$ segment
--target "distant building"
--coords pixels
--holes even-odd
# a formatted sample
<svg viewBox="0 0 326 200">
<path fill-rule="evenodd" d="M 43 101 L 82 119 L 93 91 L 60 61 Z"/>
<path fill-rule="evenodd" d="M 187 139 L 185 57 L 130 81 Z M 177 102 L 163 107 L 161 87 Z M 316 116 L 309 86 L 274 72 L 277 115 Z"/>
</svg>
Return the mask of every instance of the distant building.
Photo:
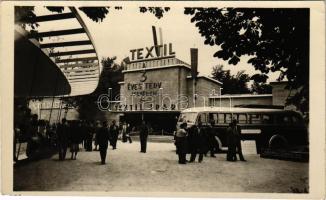
<svg viewBox="0 0 326 200">
<path fill-rule="evenodd" d="M 29 104 L 29 108 L 30 108 L 32 113 L 38 115 L 39 119 L 43 119 L 49 121 L 51 124 L 60 122 L 62 118 L 66 118 L 68 120 L 75 120 L 79 118 L 79 114 L 77 110 L 75 108 L 71 107 L 67 107 L 65 106 L 67 105 L 58 98 L 46 97 L 41 100 L 30 100 Z"/>
<path fill-rule="evenodd" d="M 287 84 L 287 82 L 286 81 L 282 81 L 280 82 L 271 82 L 270 84 L 272 87 L 273 101 L 273 105 L 285 106 L 286 99 L 293 96 L 293 95 L 297 93 L 297 90 L 290 90 L 285 88 Z"/>
<path fill-rule="evenodd" d="M 158 57 L 154 59 L 144 60 L 139 60 L 129 63 L 123 73 L 124 77 L 124 81 L 120 83 L 121 87 L 120 92 L 120 103 L 111 107 L 112 111 L 120 115 L 120 120 L 125 120 L 133 126 L 139 125 L 142 119 L 151 125 L 154 131 L 163 131 L 170 132 L 174 131 L 176 119 L 182 110 L 188 108 L 196 106 L 209 106 L 209 96 L 219 94 L 222 83 L 214 79 L 204 76 L 198 76 L 194 80 L 191 75 L 191 67 L 186 63 L 172 56 L 169 57 Z"/>
<path fill-rule="evenodd" d="M 270 84 L 272 87 L 272 94 L 240 94 L 228 95 L 224 95 L 218 96 L 220 95 L 211 96 L 209 99 L 209 106 L 236 107 L 246 107 L 275 108 L 294 109 L 294 106 L 286 106 L 286 99 L 294 95 L 298 91 L 294 90 L 290 91 L 291 90 L 286 89 L 287 81 L 282 81 L 280 82 L 271 82 Z"/>
</svg>

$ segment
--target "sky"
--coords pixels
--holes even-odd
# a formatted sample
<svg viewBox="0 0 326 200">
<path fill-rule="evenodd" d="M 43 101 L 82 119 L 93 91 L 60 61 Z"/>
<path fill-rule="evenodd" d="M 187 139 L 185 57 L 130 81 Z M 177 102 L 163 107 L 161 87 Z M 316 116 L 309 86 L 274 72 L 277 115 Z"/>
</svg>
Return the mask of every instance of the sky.
<svg viewBox="0 0 326 200">
<path fill-rule="evenodd" d="M 213 66 L 221 64 L 227 69 L 231 70 L 231 74 L 236 74 L 239 70 L 244 70 L 247 74 L 252 75 L 256 73 L 253 66 L 247 63 L 248 57 L 245 56 L 241 57 L 241 61 L 236 65 L 230 65 L 222 59 L 220 59 L 212 56 L 220 48 L 217 46 L 204 45 L 204 38 L 199 34 L 196 26 L 190 22 L 191 16 L 183 14 L 183 7 L 173 7 L 160 19 L 156 18 L 153 14 L 148 12 L 144 13 L 139 12 L 139 8 L 134 6 L 124 6 L 122 10 L 115 10 L 112 6 L 103 22 L 95 22 L 88 18 L 83 12 L 79 12 L 86 24 L 93 39 L 95 47 L 100 58 L 105 57 L 116 57 L 119 64 L 124 57 L 131 56 L 130 49 L 143 48 L 153 46 L 152 26 L 156 26 L 157 30 L 160 26 L 162 28 L 163 42 L 164 44 L 172 43 L 177 58 L 185 62 L 190 64 L 190 48 L 198 48 L 198 70 L 200 74 L 210 76 Z M 79 24 L 68 21 L 59 27 L 54 20 L 53 24 L 47 22 L 44 26 L 52 26 L 52 30 L 57 29 L 64 29 L 60 27 L 73 28 Z M 37 14 L 45 14 L 46 9 L 42 8 L 36 8 Z M 271 73 L 269 81 L 275 81 L 279 75 Z M 40 29 L 44 28 L 40 22 Z"/>
</svg>

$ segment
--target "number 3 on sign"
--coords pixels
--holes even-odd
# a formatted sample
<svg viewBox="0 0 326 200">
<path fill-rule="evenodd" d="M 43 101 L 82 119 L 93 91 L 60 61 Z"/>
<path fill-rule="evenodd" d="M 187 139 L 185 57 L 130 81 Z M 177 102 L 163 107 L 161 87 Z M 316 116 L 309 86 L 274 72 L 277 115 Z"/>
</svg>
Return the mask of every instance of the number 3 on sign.
<svg viewBox="0 0 326 200">
<path fill-rule="evenodd" d="M 145 69 L 142 73 L 140 81 L 143 82 L 145 82 L 147 79 L 146 72 Z"/>
</svg>

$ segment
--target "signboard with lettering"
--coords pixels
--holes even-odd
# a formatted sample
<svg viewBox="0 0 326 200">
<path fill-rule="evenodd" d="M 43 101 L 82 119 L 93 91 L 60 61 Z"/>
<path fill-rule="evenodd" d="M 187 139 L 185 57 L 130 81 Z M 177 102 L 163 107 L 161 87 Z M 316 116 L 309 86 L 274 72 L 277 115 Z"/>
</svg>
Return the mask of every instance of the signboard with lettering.
<svg viewBox="0 0 326 200">
<path fill-rule="evenodd" d="M 135 49 L 130 50 L 131 54 L 131 62 L 142 61 L 147 59 L 151 59 L 168 57 L 175 56 L 175 52 L 173 50 L 172 43 L 167 44 L 159 45 L 148 47 L 143 48 Z M 155 47 L 158 51 L 157 55 L 155 52 L 155 51 Z"/>
<path fill-rule="evenodd" d="M 131 95 L 140 96 L 157 96 L 158 94 L 159 89 L 162 87 L 162 82 L 149 82 L 147 83 L 127 83 L 126 85 L 126 89 L 129 91 L 131 91 Z"/>
</svg>

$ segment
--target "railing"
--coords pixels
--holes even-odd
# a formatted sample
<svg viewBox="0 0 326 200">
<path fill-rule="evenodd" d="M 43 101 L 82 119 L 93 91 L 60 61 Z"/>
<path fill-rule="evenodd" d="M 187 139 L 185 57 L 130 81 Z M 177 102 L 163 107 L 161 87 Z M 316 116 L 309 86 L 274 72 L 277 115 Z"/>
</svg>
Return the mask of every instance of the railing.
<svg viewBox="0 0 326 200">
<path fill-rule="evenodd" d="M 176 58 L 166 58 L 162 59 L 156 60 L 143 61 L 139 62 L 135 62 L 128 64 L 127 63 L 126 70 L 134 70 L 146 68 L 151 68 L 168 66 L 180 64 L 187 65 L 185 66 L 190 67 L 190 65 Z"/>
</svg>

